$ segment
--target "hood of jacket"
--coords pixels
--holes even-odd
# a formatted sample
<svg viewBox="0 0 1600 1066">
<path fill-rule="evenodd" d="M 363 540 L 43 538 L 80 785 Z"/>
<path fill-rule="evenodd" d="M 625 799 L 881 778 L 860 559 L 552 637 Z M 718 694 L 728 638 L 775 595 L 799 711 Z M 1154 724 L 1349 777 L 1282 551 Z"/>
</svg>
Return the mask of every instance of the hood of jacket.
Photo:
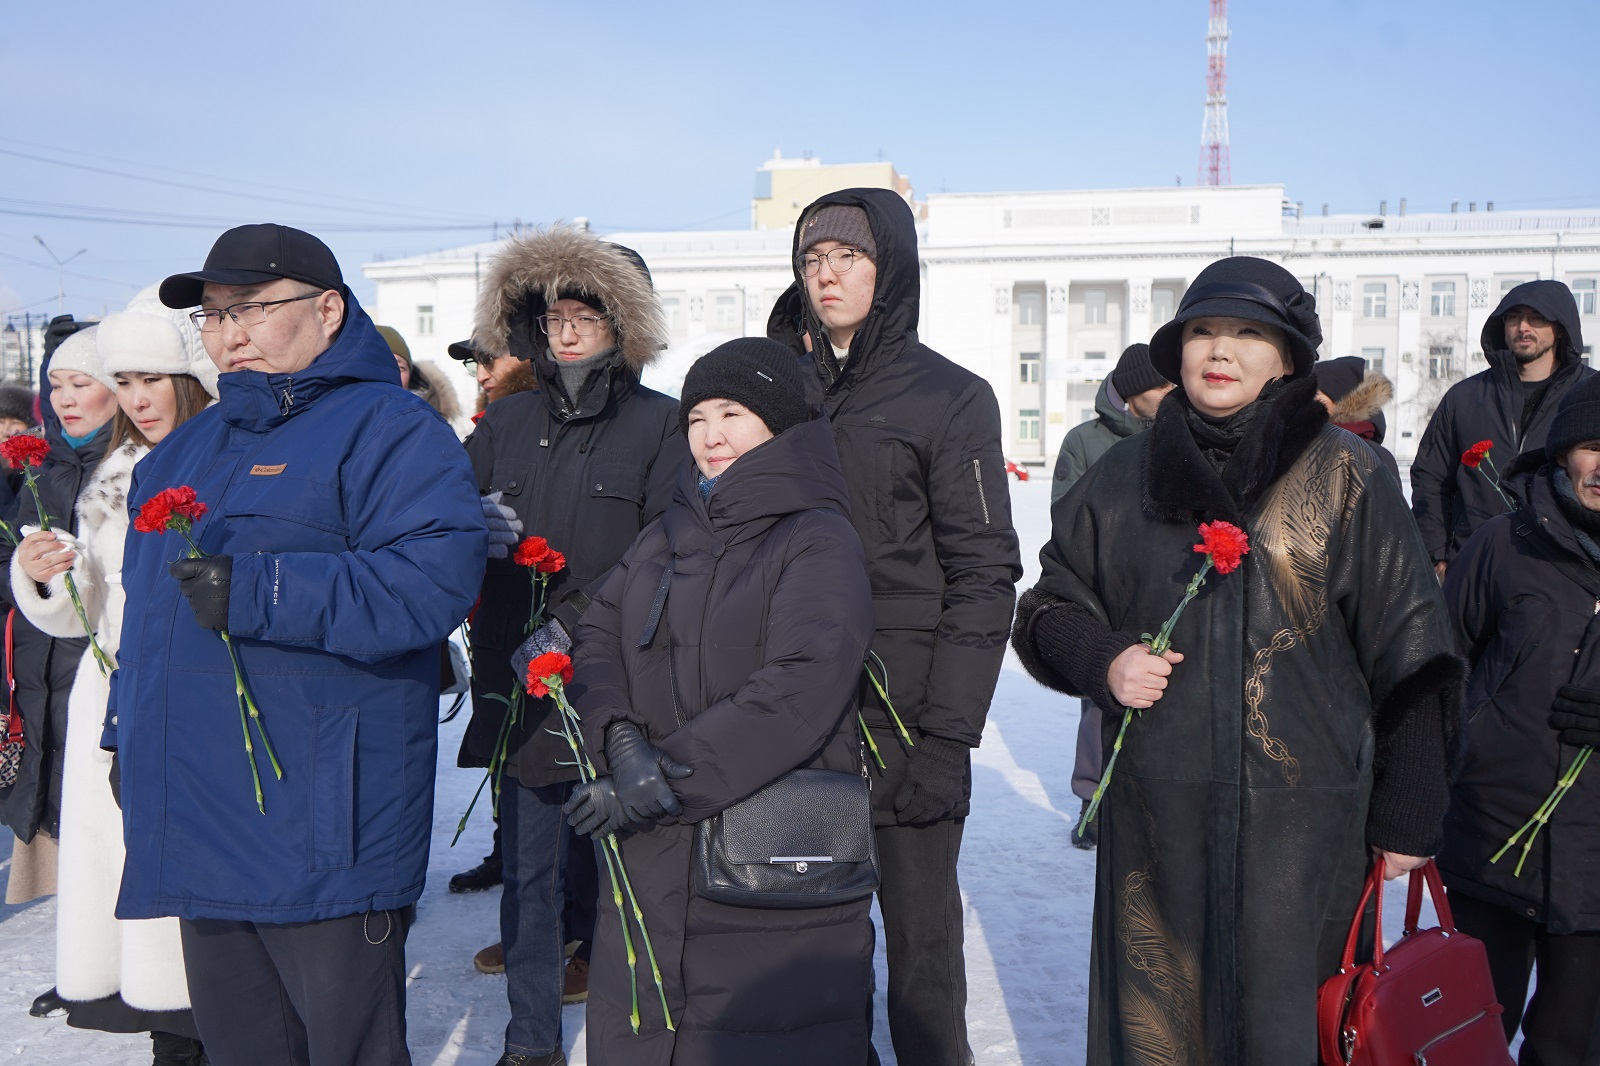
<svg viewBox="0 0 1600 1066">
<path fill-rule="evenodd" d="M 805 296 L 804 279 L 798 264 L 800 237 L 810 216 L 827 205 L 857 206 L 866 213 L 878 253 L 874 262 L 877 276 L 873 302 L 866 318 L 852 339 L 848 361 L 828 385 L 830 392 L 894 360 L 906 347 L 916 344 L 920 305 L 920 276 L 915 219 L 908 204 L 899 194 L 887 189 L 850 189 L 825 195 L 810 205 L 797 221 L 791 252 L 795 283 L 779 299 L 768 322 L 768 336 L 803 353 L 802 334 L 810 334 L 813 353 L 833 352 L 824 327 L 814 318 Z M 819 364 L 826 367 L 832 360 L 818 359 Z"/>
<path fill-rule="evenodd" d="M 849 518 L 849 494 L 830 423 L 826 418 L 817 418 L 788 429 L 741 456 L 717 482 L 707 501 L 700 501 L 698 490 L 698 468 L 692 461 L 686 465 L 676 487 L 674 502 L 693 516 L 706 533 L 733 542 L 763 531 L 788 514 L 817 508 L 831 509 Z"/>
<path fill-rule="evenodd" d="M 1344 426 L 1366 422 L 1373 426 L 1372 440 L 1376 443 L 1382 443 L 1386 429 L 1386 421 L 1381 409 L 1393 399 L 1393 384 L 1382 372 L 1368 371 L 1357 386 L 1335 403 L 1329 415 L 1329 421 Z"/>
<path fill-rule="evenodd" d="M 1537 280 L 1520 284 L 1507 292 L 1493 313 L 1485 321 L 1480 338 L 1486 361 L 1496 367 L 1515 362 L 1507 348 L 1504 331 L 1504 319 L 1507 312 L 1515 306 L 1527 306 L 1560 327 L 1556 348 L 1557 370 L 1580 362 L 1583 345 L 1579 309 L 1571 290 L 1561 282 L 1549 280 Z"/>
<path fill-rule="evenodd" d="M 513 238 L 490 262 L 476 308 L 472 342 L 482 351 L 508 352 L 526 361 L 548 362 L 548 343 L 536 320 L 564 293 L 576 290 L 593 293 L 604 301 L 624 364 L 635 378 L 667 347 L 669 334 L 659 299 L 642 264 L 617 247 L 574 227 L 559 226 Z"/>
<path fill-rule="evenodd" d="M 345 321 L 333 343 L 305 368 L 288 375 L 246 369 L 222 374 L 218 380 L 219 404 L 229 425 L 264 433 L 311 406 L 322 396 L 341 386 L 363 382 L 379 382 L 400 386 L 399 371 L 388 344 L 354 296 L 347 293 Z"/>
<path fill-rule="evenodd" d="M 1119 438 L 1126 437 L 1149 428 L 1155 419 L 1140 418 L 1129 409 L 1124 398 L 1117 394 L 1108 375 L 1102 382 L 1095 399 L 1095 410 L 1100 420 Z"/>
</svg>

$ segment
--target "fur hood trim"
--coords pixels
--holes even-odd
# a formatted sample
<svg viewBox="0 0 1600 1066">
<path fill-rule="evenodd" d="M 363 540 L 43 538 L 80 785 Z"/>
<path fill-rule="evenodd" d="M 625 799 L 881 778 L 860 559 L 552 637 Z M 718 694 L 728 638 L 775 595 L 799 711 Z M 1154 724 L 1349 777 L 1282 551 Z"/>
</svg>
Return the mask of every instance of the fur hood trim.
<svg viewBox="0 0 1600 1066">
<path fill-rule="evenodd" d="M 1368 371 L 1360 383 L 1335 404 L 1328 419 L 1335 423 L 1350 423 L 1370 421 L 1393 399 L 1394 391 L 1392 383 L 1382 372 Z"/>
<path fill-rule="evenodd" d="M 547 341 L 535 321 L 563 291 L 579 290 L 593 293 L 603 299 L 625 363 L 636 376 L 667 347 L 669 334 L 661 304 L 645 269 L 620 248 L 573 227 L 559 226 L 510 239 L 503 250 L 492 259 L 476 309 L 473 342 L 481 351 L 508 352 L 528 361 L 549 351 Z"/>
</svg>

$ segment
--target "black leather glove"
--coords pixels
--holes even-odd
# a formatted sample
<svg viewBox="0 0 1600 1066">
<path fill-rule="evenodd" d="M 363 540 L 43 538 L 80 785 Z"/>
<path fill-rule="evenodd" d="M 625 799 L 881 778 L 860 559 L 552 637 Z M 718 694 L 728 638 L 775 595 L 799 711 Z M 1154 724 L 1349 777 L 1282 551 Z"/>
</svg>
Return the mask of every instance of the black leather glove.
<svg viewBox="0 0 1600 1066">
<path fill-rule="evenodd" d="M 570 654 L 572 646 L 571 638 L 560 621 L 553 619 L 543 625 L 515 650 L 511 658 L 511 664 L 516 678 L 525 683 L 529 665 L 539 655 L 551 652 Z"/>
<path fill-rule="evenodd" d="M 612 778 L 604 777 L 591 782 L 578 785 L 562 808 L 572 829 L 582 835 L 598 838 L 629 824 L 629 819 L 615 791 Z"/>
<path fill-rule="evenodd" d="M 180 559 L 170 564 L 169 573 L 179 581 L 181 592 L 188 598 L 197 621 L 203 628 L 220 631 L 228 628 L 229 602 L 232 556 L 213 556 Z"/>
<path fill-rule="evenodd" d="M 912 749 L 904 780 L 895 798 L 896 817 L 900 824 L 912 825 L 929 823 L 947 817 L 966 797 L 968 745 L 938 736 L 925 736 L 918 739 Z"/>
<path fill-rule="evenodd" d="M 1600 747 L 1600 690 L 1585 688 L 1573 685 L 1566 685 L 1559 688 L 1549 720 L 1550 727 L 1559 731 L 1559 742 L 1570 745 Z"/>
<path fill-rule="evenodd" d="M 682 809 L 667 779 L 681 779 L 692 775 L 692 768 L 678 763 L 645 740 L 635 725 L 625 721 L 612 724 L 606 732 L 605 753 L 612 772 L 613 787 L 629 821 L 654 821 L 665 815 L 677 815 Z"/>
<path fill-rule="evenodd" d="M 507 558 L 510 550 L 518 544 L 523 525 L 513 509 L 502 503 L 502 493 L 498 491 L 480 499 L 482 514 L 489 532 L 487 555 L 492 558 Z"/>
<path fill-rule="evenodd" d="M 120 811 L 122 806 L 121 801 L 120 760 L 117 752 L 113 752 L 109 774 L 109 781 L 114 801 Z"/>
</svg>

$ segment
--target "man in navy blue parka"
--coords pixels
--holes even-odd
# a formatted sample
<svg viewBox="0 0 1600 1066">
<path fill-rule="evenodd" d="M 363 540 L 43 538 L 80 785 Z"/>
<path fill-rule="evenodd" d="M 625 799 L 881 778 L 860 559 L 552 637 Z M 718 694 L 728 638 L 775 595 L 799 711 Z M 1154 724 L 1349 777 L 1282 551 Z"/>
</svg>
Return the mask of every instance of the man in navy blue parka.
<svg viewBox="0 0 1600 1066">
<path fill-rule="evenodd" d="M 438 646 L 471 608 L 483 575 L 487 537 L 472 471 L 453 431 L 424 401 L 402 389 L 388 345 L 345 287 L 333 254 L 312 235 L 274 224 L 233 229 L 217 240 L 203 270 L 166 279 L 160 297 L 169 307 L 194 307 L 208 354 L 221 370 L 220 402 L 178 428 L 138 465 L 128 503 L 132 513 L 163 488 L 191 485 L 208 509 L 193 530 L 204 559 L 189 560 L 179 535 L 129 532 L 123 574 L 129 604 L 108 717 L 118 747 L 127 855 L 117 913 L 121 919 L 179 916 L 196 1024 L 213 1063 L 406 1063 L 403 911 L 422 891 L 431 829 L 438 688 Z M 284 773 L 278 781 L 252 726 L 265 812 L 258 810 L 224 631 L 228 633 Z"/>
</svg>

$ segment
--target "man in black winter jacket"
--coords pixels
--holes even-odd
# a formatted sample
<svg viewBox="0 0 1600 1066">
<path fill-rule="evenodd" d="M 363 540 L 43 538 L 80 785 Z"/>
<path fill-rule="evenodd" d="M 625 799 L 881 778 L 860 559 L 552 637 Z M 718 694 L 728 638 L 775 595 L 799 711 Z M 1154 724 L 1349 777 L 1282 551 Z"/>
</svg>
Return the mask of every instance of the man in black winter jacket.
<svg viewBox="0 0 1600 1066">
<path fill-rule="evenodd" d="M 978 745 L 1001 665 L 1021 567 L 1004 471 L 998 404 L 989 384 L 918 342 L 919 274 L 914 218 L 904 199 L 889 190 L 853 189 L 820 197 L 799 218 L 794 245 L 795 286 L 778 302 L 768 334 L 810 357 L 824 410 L 832 424 L 850 491 L 851 520 L 865 547 L 877 621 L 870 668 L 889 695 L 885 701 L 863 675 L 863 714 L 883 763 L 873 763 L 873 796 L 882 873 L 880 896 L 888 960 L 888 1012 L 897 1060 L 922 1066 L 964 1066 L 971 1061 L 964 1016 L 966 994 L 957 859 L 970 793 L 970 749 Z M 896 716 L 911 741 L 901 740 Z"/>
<path fill-rule="evenodd" d="M 531 363 L 540 387 L 495 400 L 465 442 L 493 529 L 492 511 L 507 515 L 522 534 L 545 538 L 567 563 L 550 581 L 545 619 L 558 618 L 570 633 L 588 601 L 583 589 L 615 565 L 641 529 L 668 507 L 675 478 L 690 459 L 678 428 L 678 401 L 640 385 L 639 375 L 667 343 L 664 317 L 643 261 L 634 253 L 575 229 L 557 228 L 513 239 L 491 263 L 476 312 L 474 344 L 478 351 L 505 352 Z M 570 835 L 561 808 L 578 776 L 564 741 L 551 733 L 553 703 L 529 696 L 508 744 L 500 806 L 504 880 L 501 905 L 503 955 L 511 1014 L 502 1062 L 519 1066 L 559 1066 L 562 1056 L 560 1006 L 587 991 L 587 942 L 562 978 L 563 879 L 582 875 L 590 928 L 596 888 L 592 849 L 585 844 L 564 860 Z M 533 605 L 530 573 L 505 552 L 488 562 L 481 598 L 471 623 L 474 709 L 458 762 L 464 766 L 489 766 L 507 710 L 502 698 L 518 683 L 510 656 L 524 640 Z M 570 929 L 571 939 L 588 940 L 590 931 Z"/>
<path fill-rule="evenodd" d="M 1516 513 L 1490 519 L 1471 537 L 1449 570 L 1444 587 L 1461 651 L 1471 659 L 1465 753 L 1454 783 L 1439 862 L 1459 928 L 1485 942 L 1508 1040 L 1523 1028 L 1522 1062 L 1551 1066 L 1600 1063 L 1600 822 L 1600 771 L 1584 768 L 1523 859 L 1522 840 L 1496 862 L 1493 856 L 1542 805 L 1555 782 L 1591 746 L 1600 745 L 1600 439 L 1600 378 L 1591 377 L 1569 391 L 1550 426 L 1545 451 L 1528 456 L 1510 476 L 1523 503 Z M 1531 1001 L 1527 997 L 1530 971 L 1536 964 L 1539 978 Z"/>
<path fill-rule="evenodd" d="M 1577 303 L 1565 283 L 1546 280 L 1523 283 L 1510 290 L 1484 325 L 1480 339 L 1489 368 L 1453 386 L 1443 397 L 1424 434 L 1411 470 L 1413 513 L 1440 577 L 1470 535 L 1489 518 L 1505 511 L 1504 503 L 1487 477 L 1491 471 L 1469 468 L 1460 463 L 1462 453 L 1481 440 L 1493 441 L 1493 465 L 1504 473 L 1519 454 L 1540 450 L 1562 396 L 1578 382 L 1595 372 L 1583 364 L 1581 330 Z"/>
</svg>

